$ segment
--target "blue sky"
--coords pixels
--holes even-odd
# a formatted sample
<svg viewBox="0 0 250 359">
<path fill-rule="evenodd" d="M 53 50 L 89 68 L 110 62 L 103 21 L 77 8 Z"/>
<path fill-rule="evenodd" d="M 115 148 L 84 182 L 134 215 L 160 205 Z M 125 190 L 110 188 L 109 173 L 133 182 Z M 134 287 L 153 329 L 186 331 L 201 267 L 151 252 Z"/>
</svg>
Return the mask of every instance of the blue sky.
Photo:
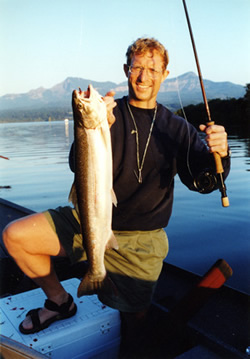
<svg viewBox="0 0 250 359">
<path fill-rule="evenodd" d="M 182 0 L 65 0 L 0 0 L 0 40 L 1 52 L 0 81 L 0 96 L 9 93 L 24 93 L 41 86 L 49 88 L 70 76 L 99 81 L 111 81 L 118 83 L 126 80 L 123 70 L 126 50 L 133 40 L 141 36 L 155 37 L 165 45 L 169 52 L 170 60 L 169 68 L 171 78 L 189 71 L 197 72 L 186 20 L 183 7 Z M 243 85 L 250 82 L 250 20 L 250 0 L 186 0 L 203 77 L 213 81 L 229 81 Z"/>
</svg>

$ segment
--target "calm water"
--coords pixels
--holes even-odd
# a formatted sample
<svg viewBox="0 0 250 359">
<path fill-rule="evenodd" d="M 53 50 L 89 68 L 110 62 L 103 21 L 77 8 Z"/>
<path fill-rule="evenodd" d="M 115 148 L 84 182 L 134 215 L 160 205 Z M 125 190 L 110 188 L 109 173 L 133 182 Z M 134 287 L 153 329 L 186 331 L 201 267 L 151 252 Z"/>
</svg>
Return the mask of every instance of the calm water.
<svg viewBox="0 0 250 359">
<path fill-rule="evenodd" d="M 250 287 L 249 265 L 250 261 L 250 139 L 230 138 L 229 142 L 233 153 L 232 158 L 232 170 L 226 182 L 228 188 L 227 192 L 230 202 L 230 207 L 226 208 L 221 207 L 220 195 L 218 191 L 208 195 L 203 195 L 191 192 L 184 187 L 176 177 L 175 201 L 172 218 L 166 231 L 170 242 L 170 251 L 166 261 L 199 274 L 204 274 L 217 259 L 224 258 L 233 269 L 234 275 L 226 284 L 249 293 Z M 10 157 L 9 161 L 0 158 L 0 186 L 11 186 L 11 189 L 0 189 L 0 197 L 37 211 L 66 204 L 73 177 L 68 165 L 68 154 L 73 137 L 73 123 L 69 122 L 68 127 L 63 121 L 47 123 L 0 124 L 0 155 Z"/>
</svg>

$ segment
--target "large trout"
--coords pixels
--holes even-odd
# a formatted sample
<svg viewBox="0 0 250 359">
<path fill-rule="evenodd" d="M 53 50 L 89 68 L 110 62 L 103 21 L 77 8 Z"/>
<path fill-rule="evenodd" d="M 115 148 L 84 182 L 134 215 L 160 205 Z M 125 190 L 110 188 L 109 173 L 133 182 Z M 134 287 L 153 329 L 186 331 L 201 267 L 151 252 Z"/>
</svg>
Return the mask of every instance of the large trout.
<svg viewBox="0 0 250 359">
<path fill-rule="evenodd" d="M 86 274 L 83 278 L 79 286 L 77 295 L 79 297 L 83 295 L 92 294 L 104 289 L 106 285 L 110 285 L 106 276 L 106 272 L 104 264 L 104 255 L 106 248 L 117 248 L 118 246 L 111 228 L 112 216 L 112 202 L 116 201 L 113 191 L 111 142 L 109 126 L 107 118 L 107 110 L 106 105 L 102 98 L 90 84 L 88 90 L 84 92 L 75 90 L 72 95 L 72 103 L 74 122 L 75 152 L 75 178 L 69 198 L 77 209 L 78 209 L 83 240 L 83 244 L 87 254 L 89 266 Z"/>
</svg>

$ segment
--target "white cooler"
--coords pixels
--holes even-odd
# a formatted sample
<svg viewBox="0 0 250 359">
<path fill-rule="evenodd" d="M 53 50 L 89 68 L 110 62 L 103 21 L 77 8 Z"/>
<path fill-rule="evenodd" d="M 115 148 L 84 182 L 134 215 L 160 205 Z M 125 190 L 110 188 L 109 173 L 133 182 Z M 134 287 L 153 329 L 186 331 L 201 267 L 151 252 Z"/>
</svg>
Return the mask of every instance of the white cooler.
<svg viewBox="0 0 250 359">
<path fill-rule="evenodd" d="M 25 317 L 27 312 L 38 307 L 43 307 L 46 298 L 41 288 L 0 299 L 0 331 L 1 335 L 23 344 L 45 355 L 50 358 L 59 359 L 92 358 L 102 358 L 108 359 L 117 358 L 119 350 L 120 340 L 120 316 L 118 311 L 110 308 L 102 304 L 95 295 L 78 298 L 76 294 L 79 283 L 78 279 L 75 278 L 61 282 L 65 290 L 71 294 L 78 308 L 76 315 L 68 319 L 54 322 L 46 329 L 37 333 L 29 335 L 25 335 L 21 334 L 18 328 L 20 323 Z"/>
</svg>

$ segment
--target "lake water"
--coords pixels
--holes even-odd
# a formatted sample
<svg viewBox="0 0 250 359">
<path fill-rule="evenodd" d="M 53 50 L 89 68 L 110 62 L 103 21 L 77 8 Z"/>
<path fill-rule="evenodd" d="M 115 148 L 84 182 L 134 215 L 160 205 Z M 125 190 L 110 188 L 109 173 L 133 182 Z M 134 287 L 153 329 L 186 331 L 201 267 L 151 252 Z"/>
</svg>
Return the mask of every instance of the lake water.
<svg viewBox="0 0 250 359">
<path fill-rule="evenodd" d="M 199 274 L 204 274 L 217 259 L 224 258 L 232 268 L 234 272 L 233 276 L 228 280 L 227 284 L 244 292 L 250 293 L 250 168 L 250 138 L 229 137 L 229 142 L 232 152 L 232 168 L 226 183 L 230 205 L 227 209 L 221 206 L 219 190 L 209 195 L 203 195 L 189 191 L 176 176 L 175 199 L 173 213 L 167 231 L 170 244 L 170 251 L 166 261 Z M 68 154 L 73 138 L 73 122 L 58 121 L 60 122 L 41 122 L 0 124 L 0 155 L 10 157 L 8 161 L 0 158 L 0 186 L 11 186 L 10 190 L 5 188 L 0 189 L 0 197 L 36 211 L 67 204 L 68 194 L 74 177 L 68 166 Z"/>
</svg>

